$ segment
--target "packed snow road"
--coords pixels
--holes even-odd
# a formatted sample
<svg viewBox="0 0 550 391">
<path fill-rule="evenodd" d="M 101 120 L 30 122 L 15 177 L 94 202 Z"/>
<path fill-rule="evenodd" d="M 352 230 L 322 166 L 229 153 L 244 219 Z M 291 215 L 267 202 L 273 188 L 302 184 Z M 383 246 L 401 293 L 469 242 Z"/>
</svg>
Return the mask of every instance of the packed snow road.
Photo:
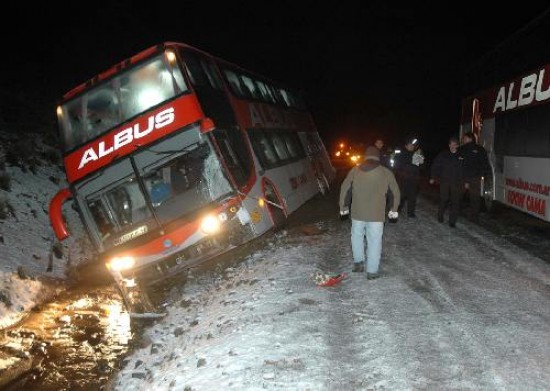
<svg viewBox="0 0 550 391">
<path fill-rule="evenodd" d="M 117 390 L 260 390 L 430 390 L 434 389 L 473 390 L 549 390 L 550 383 L 550 264 L 479 225 L 460 220 L 455 229 L 437 222 L 435 205 L 424 197 L 420 200 L 416 219 L 401 218 L 398 223 L 386 225 L 380 279 L 367 280 L 365 273 L 351 273 L 350 222 L 337 219 L 337 188 L 326 197 L 313 200 L 292 216 L 286 228 L 261 240 L 262 245 L 232 267 L 203 273 L 189 273 L 185 283 L 173 287 L 166 317 L 146 331 L 144 347 L 128 356 L 109 386 Z M 350 276 L 335 287 L 317 287 L 312 276 L 319 271 L 326 274 L 348 272 Z"/>
</svg>

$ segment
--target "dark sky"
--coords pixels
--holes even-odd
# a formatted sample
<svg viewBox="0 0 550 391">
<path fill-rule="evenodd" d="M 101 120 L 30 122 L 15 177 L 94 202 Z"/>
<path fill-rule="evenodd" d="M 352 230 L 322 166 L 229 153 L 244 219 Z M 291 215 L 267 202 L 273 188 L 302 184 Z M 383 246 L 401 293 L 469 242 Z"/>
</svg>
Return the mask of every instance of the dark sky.
<svg viewBox="0 0 550 391">
<path fill-rule="evenodd" d="M 484 53 L 547 9 L 549 3 L 542 1 L 498 5 L 490 8 L 467 2 L 411 2 L 405 6 L 393 6 L 388 2 L 330 1 L 326 6 L 317 1 L 233 2 L 214 1 L 158 1 L 139 6 L 128 0 L 105 2 L 59 2 L 54 5 L 27 7 L 10 15 L 19 27 L 10 29 L 4 24 L 1 31 L 5 56 L 3 60 L 6 77 L 1 81 L 2 115 L 4 121 L 17 121 L 29 110 L 55 120 L 55 103 L 63 93 L 114 64 L 158 42 L 177 41 L 189 44 L 278 81 L 282 81 L 303 90 L 318 127 L 327 143 L 345 136 L 363 142 L 370 140 L 374 134 L 382 134 L 390 144 L 401 144 L 408 134 L 418 136 L 428 146 L 444 146 L 449 135 L 458 132 L 463 71 Z M 8 108 L 15 102 L 21 106 Z"/>
</svg>

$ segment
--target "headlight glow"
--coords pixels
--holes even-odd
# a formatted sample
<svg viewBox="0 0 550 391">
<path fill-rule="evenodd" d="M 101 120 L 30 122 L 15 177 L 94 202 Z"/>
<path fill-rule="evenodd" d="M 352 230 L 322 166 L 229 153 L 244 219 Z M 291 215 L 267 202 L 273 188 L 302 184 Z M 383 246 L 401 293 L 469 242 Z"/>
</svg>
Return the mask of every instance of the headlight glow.
<svg viewBox="0 0 550 391">
<path fill-rule="evenodd" d="M 176 56 L 174 52 L 172 51 L 166 51 L 166 58 L 167 58 L 169 62 L 174 62 L 176 60 Z"/>
<path fill-rule="evenodd" d="M 215 216 L 211 215 L 208 215 L 202 219 L 200 227 L 203 232 L 209 235 L 217 233 L 220 229 L 220 223 L 219 219 Z"/>
<path fill-rule="evenodd" d="M 110 260 L 107 264 L 107 268 L 111 270 L 118 271 L 126 270 L 131 268 L 135 265 L 135 261 L 133 257 L 127 256 L 123 257 L 116 257 Z"/>
</svg>

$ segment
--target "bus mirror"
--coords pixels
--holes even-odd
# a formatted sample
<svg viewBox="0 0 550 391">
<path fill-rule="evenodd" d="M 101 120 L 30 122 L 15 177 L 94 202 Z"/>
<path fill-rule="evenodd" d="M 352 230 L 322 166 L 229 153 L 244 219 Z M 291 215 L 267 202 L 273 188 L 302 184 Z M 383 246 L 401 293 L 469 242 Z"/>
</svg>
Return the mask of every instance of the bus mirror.
<svg viewBox="0 0 550 391">
<path fill-rule="evenodd" d="M 50 203 L 49 208 L 49 214 L 50 222 L 54 230 L 57 239 L 61 241 L 69 237 L 69 234 L 66 223 L 63 218 L 62 211 L 62 207 L 64 202 L 68 199 L 72 197 L 72 193 L 69 189 L 65 188 L 57 192 L 53 198 Z"/>
<path fill-rule="evenodd" d="M 200 123 L 200 129 L 202 133 L 206 133 L 211 131 L 215 129 L 215 125 L 213 120 L 207 117 L 206 117 L 202 119 Z"/>
</svg>

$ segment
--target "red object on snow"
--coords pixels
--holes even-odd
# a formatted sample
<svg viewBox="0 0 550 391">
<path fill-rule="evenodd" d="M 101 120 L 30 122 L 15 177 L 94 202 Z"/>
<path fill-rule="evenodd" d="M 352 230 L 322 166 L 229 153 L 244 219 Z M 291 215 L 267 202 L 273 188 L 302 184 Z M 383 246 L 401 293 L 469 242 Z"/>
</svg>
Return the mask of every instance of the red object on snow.
<svg viewBox="0 0 550 391">
<path fill-rule="evenodd" d="M 329 279 L 318 285 L 321 286 L 325 287 L 329 286 L 333 286 L 337 284 L 347 277 L 347 273 L 343 273 L 335 276 L 330 277 Z"/>
</svg>

